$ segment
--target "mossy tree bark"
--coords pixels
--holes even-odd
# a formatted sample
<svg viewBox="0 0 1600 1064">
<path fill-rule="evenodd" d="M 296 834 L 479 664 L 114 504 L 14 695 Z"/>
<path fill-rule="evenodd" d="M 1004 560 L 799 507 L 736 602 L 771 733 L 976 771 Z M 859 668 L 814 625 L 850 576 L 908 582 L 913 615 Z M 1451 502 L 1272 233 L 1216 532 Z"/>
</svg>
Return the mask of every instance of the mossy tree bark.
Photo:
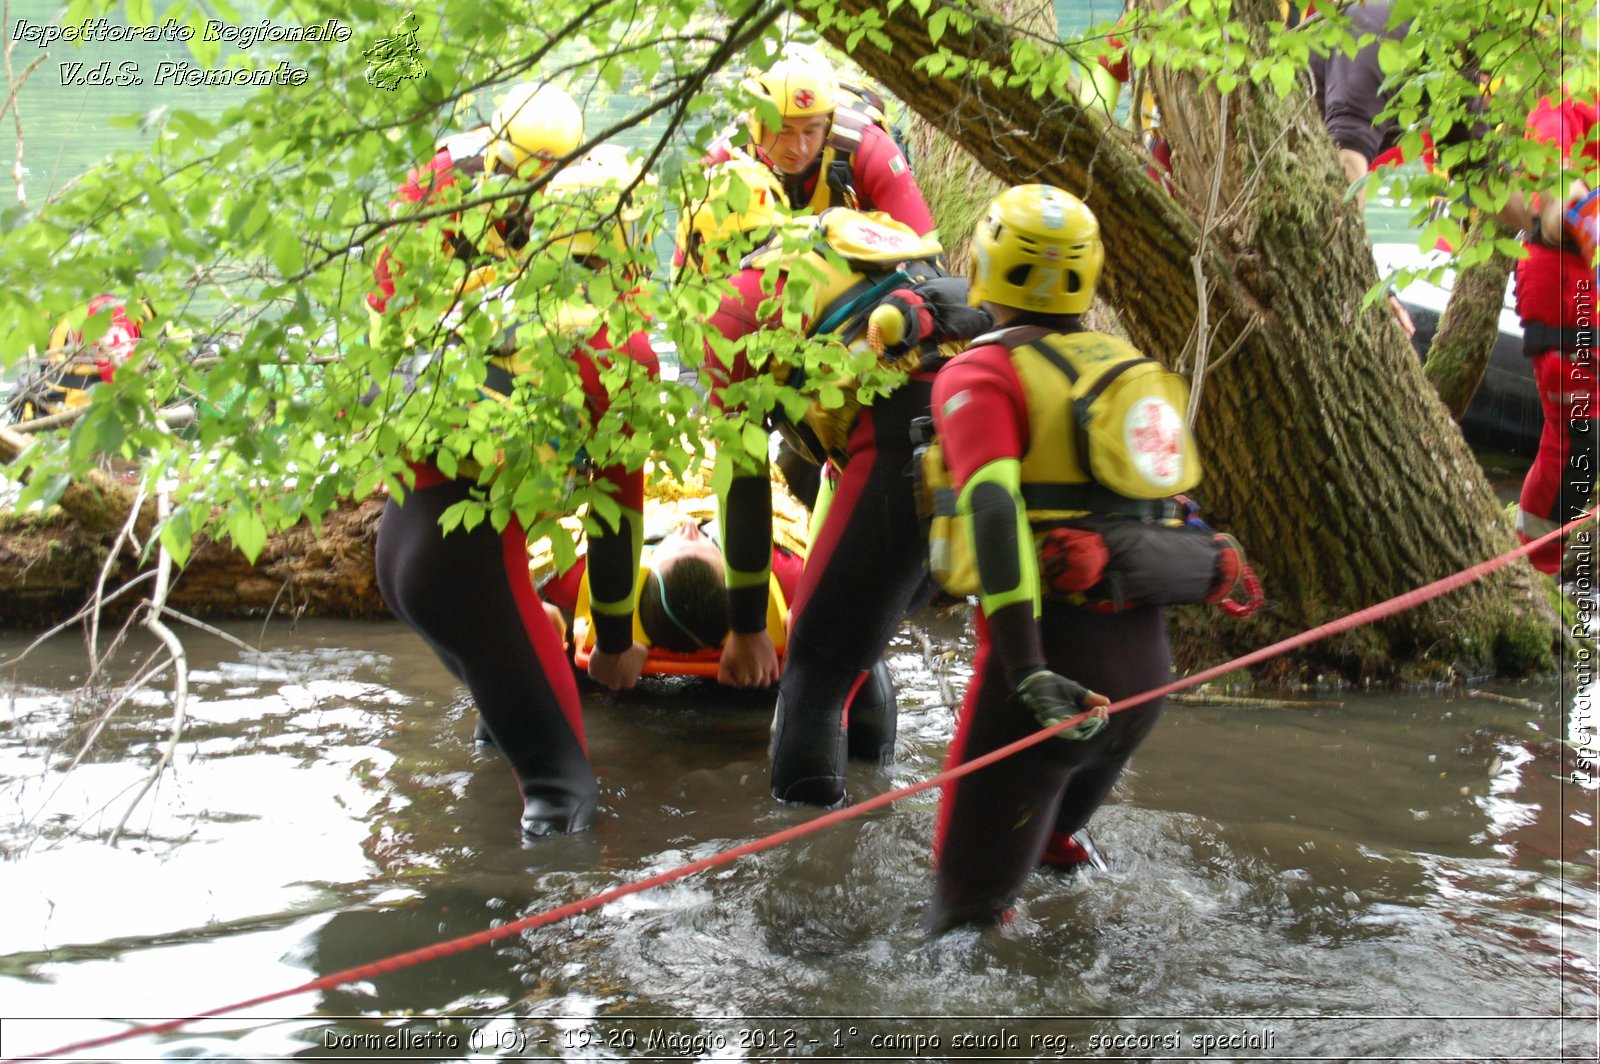
<svg viewBox="0 0 1600 1064">
<path fill-rule="evenodd" d="M 1134 344 L 1191 376 L 1198 399 L 1197 431 L 1204 452 L 1207 517 L 1243 541 L 1278 608 L 1244 624 L 1224 624 L 1196 658 L 1220 658 L 1331 620 L 1496 556 L 1515 545 L 1485 478 L 1385 306 L 1362 308 L 1363 296 L 1378 280 L 1361 216 L 1342 196 L 1345 186 L 1333 147 L 1305 90 L 1282 99 L 1247 83 L 1225 99 L 1179 71 L 1151 71 L 1175 162 L 1171 194 L 1145 174 L 1146 158 L 1134 135 L 1053 92 L 1035 99 L 1026 82 L 1008 83 L 1013 32 L 997 19 L 940 39 L 944 51 L 995 69 L 997 76 L 944 81 L 917 70 L 917 59 L 935 53 L 925 22 L 904 5 L 889 15 L 877 0 L 842 0 L 833 8 L 887 35 L 888 49 L 861 35 L 852 48 L 853 59 L 1006 183 L 1045 181 L 1083 196 L 1100 220 L 1108 251 L 1101 289 Z M 1552 666 L 1557 632 L 1544 584 L 1520 562 L 1463 590 L 1301 652 L 1302 665 L 1352 676 L 1391 676 L 1421 664 L 1514 674 Z M 1261 27 L 1278 14 L 1272 3 L 1245 0 Z M 826 29 L 835 44 L 846 44 L 851 26 Z"/>
<path fill-rule="evenodd" d="M 1484 261 L 1460 271 L 1454 283 L 1451 297 L 1430 347 L 1424 372 L 1455 420 L 1460 422 L 1477 392 L 1499 333 L 1499 320 L 1507 282 L 1515 262 L 1497 251 Z M 1511 233 L 1495 219 L 1486 216 L 1474 221 L 1467 240 L 1474 242 L 1511 237 Z"/>
</svg>

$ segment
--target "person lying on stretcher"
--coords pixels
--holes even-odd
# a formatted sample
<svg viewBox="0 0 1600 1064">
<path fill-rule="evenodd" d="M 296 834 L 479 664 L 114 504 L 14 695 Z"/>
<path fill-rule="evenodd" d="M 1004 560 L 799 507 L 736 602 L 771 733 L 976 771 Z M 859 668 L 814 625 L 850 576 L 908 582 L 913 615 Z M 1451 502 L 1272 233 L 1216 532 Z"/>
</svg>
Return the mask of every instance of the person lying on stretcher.
<svg viewBox="0 0 1600 1064">
<path fill-rule="evenodd" d="M 724 563 L 715 522 L 685 519 L 656 541 L 645 543 L 638 579 L 635 638 L 650 649 L 644 674 L 693 675 L 715 677 L 721 647 L 730 629 L 724 587 Z M 541 596 L 561 613 L 560 629 L 569 625 L 575 659 L 581 668 L 595 645 L 584 559 L 577 565 L 541 586 Z M 781 657 L 786 635 L 789 606 L 804 560 L 803 555 L 775 543 L 773 549 L 768 628 Z"/>
<path fill-rule="evenodd" d="M 641 560 L 634 637 L 650 648 L 643 674 L 717 677 L 721 646 L 729 630 L 723 559 L 715 521 L 684 520 L 654 544 L 647 543 Z M 896 728 L 894 685 L 885 660 L 880 659 L 866 676 L 849 703 L 850 742 L 881 761 L 893 747 Z M 575 660 L 581 669 L 594 646 L 584 562 L 542 584 L 540 593 L 559 630 L 571 633 Z M 804 562 L 804 554 L 775 543 L 772 558 L 768 627 L 781 663 L 784 656 L 789 608 Z"/>
</svg>

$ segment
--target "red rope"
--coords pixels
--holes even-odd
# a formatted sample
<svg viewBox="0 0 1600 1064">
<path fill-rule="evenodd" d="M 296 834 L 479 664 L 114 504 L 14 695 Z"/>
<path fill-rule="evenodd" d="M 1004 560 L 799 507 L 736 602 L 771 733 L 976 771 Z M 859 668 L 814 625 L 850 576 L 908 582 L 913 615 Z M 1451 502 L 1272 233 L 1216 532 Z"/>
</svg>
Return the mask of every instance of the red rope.
<svg viewBox="0 0 1600 1064">
<path fill-rule="evenodd" d="M 587 912 L 629 895 L 646 891 L 775 847 L 876 810 L 907 797 L 960 778 L 1070 729 L 1090 715 L 1084 712 L 939 774 L 713 855 L 510 923 L 329 974 L 293 987 L 159 1023 L 135 1026 L 119 1033 L 73 1043 L 34 1055 L 8 1058 L 0 1064 L 60 1057 L 142 1036 L 168 1033 L 203 1019 L 239 1012 L 303 993 L 336 988 L 465 951 Z M 1557 530 L 1488 561 L 1195 674 L 1111 704 L 1105 712 L 1115 713 L 1199 684 L 1325 638 L 1401 612 L 1465 586 L 1521 558 L 1593 517 L 1592 511 Z"/>
</svg>

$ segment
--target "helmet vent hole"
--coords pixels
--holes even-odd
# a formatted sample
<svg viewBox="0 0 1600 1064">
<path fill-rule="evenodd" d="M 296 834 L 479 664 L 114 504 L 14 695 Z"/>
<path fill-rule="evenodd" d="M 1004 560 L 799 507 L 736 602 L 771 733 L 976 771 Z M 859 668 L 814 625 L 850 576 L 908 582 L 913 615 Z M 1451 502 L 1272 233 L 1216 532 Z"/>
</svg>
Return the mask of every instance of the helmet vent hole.
<svg viewBox="0 0 1600 1064">
<path fill-rule="evenodd" d="M 1065 275 L 1066 285 L 1066 291 L 1070 294 L 1077 294 L 1081 289 L 1081 279 L 1079 273 L 1074 270 L 1068 270 Z"/>
<path fill-rule="evenodd" d="M 1014 267 L 1005 274 L 1006 284 L 1016 287 L 1024 286 L 1031 271 L 1031 265 L 1024 263 Z"/>
</svg>

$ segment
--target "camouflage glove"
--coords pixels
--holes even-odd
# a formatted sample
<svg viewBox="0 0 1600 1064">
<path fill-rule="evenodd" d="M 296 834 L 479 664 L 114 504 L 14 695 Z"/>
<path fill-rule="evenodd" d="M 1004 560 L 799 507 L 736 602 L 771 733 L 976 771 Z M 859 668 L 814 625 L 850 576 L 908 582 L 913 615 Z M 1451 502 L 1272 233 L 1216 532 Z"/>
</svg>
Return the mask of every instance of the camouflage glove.
<svg viewBox="0 0 1600 1064">
<path fill-rule="evenodd" d="M 1050 727 L 1064 720 L 1081 715 L 1088 707 L 1083 703 L 1090 692 L 1084 686 L 1048 670 L 1040 669 L 1025 676 L 1015 687 L 1014 694 L 1031 713 L 1042 727 Z M 1089 711 L 1093 714 L 1072 727 L 1059 732 L 1056 737 L 1068 741 L 1086 740 L 1097 734 L 1108 723 L 1109 715 L 1104 706 Z"/>
</svg>

